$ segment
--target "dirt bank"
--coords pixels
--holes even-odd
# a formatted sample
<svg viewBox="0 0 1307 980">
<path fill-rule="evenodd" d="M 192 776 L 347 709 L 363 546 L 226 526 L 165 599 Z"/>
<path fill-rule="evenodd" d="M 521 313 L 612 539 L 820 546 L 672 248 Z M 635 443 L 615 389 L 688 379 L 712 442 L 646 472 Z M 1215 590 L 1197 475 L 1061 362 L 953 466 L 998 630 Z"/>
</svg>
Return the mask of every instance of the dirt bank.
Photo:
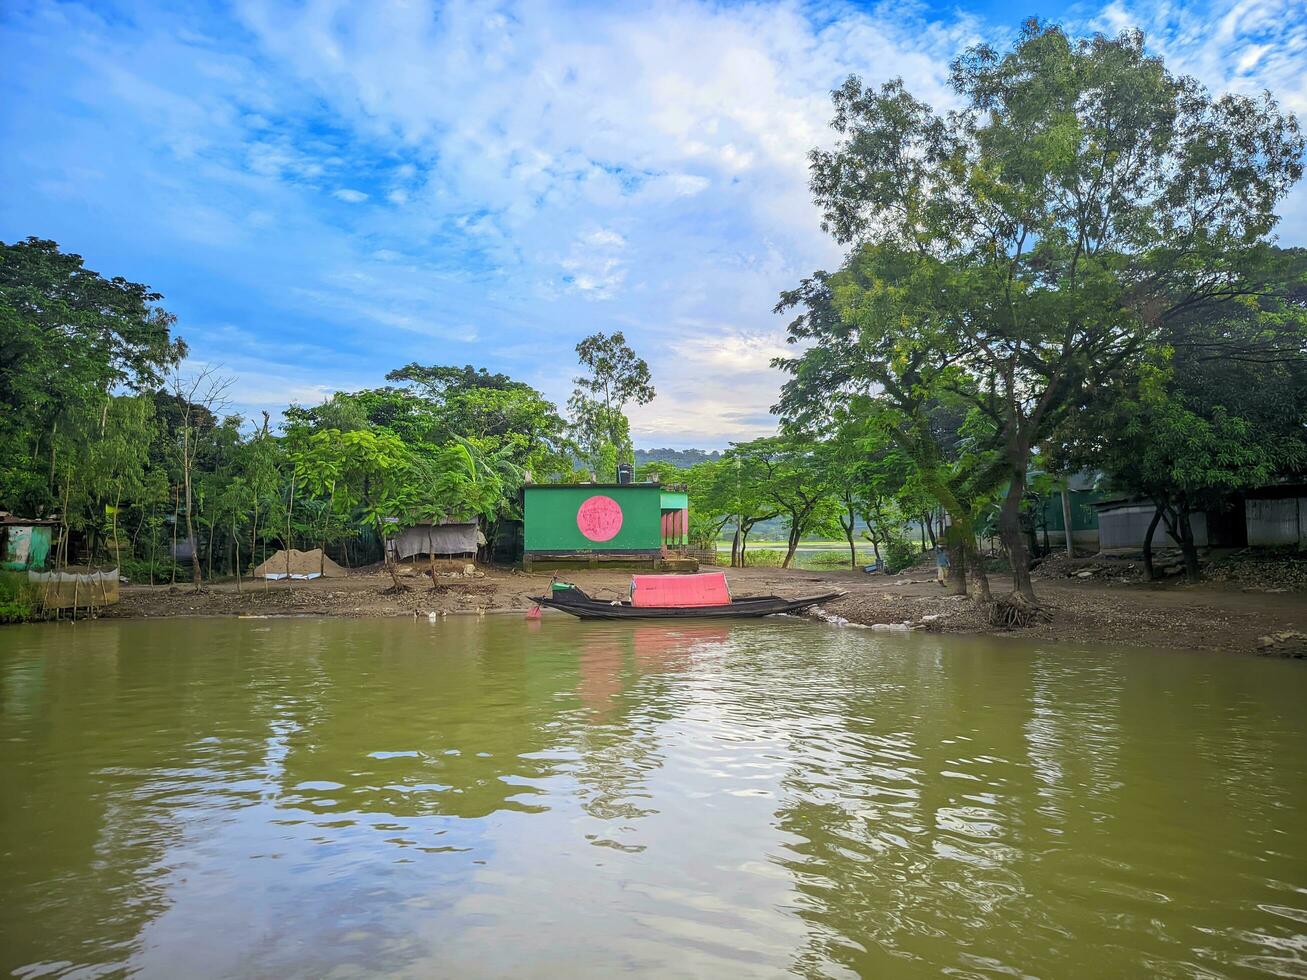
<svg viewBox="0 0 1307 980">
<path fill-rule="evenodd" d="M 1041 579 L 1037 584 L 1042 604 L 1052 613 L 1052 621 L 1013 635 L 1046 640 L 1119 643 L 1162 648 L 1213 649 L 1256 654 L 1261 638 L 1276 632 L 1307 631 L 1307 592 L 1296 590 L 1285 593 L 1248 592 L 1228 582 L 1193 587 L 1174 582 L 1152 586 L 1116 578 L 1071 578 Z M 198 595 L 187 586 L 124 587 L 121 604 L 106 611 L 109 616 L 123 618 L 193 615 L 327 615 L 351 617 L 522 612 L 530 608 L 530 597 L 546 591 L 551 573 L 525 573 L 510 569 L 482 568 L 473 577 L 443 576 L 435 584 L 418 573 L 401 579 L 408 590 L 395 593 L 388 575 L 376 571 L 308 582 L 245 582 L 240 592 L 233 581 L 206 586 Z M 735 595 L 776 593 L 796 596 L 840 587 L 848 593 L 816 614 L 854 624 L 885 627 L 909 623 L 916 629 L 955 633 L 994 633 L 974 603 L 948 596 L 919 568 L 899 577 L 873 576 L 851 571 L 814 571 L 755 568 L 727 571 Z M 580 569 L 566 576 L 594 596 L 625 595 L 629 573 Z M 996 593 L 1010 586 L 1000 575 L 992 578 Z"/>
</svg>

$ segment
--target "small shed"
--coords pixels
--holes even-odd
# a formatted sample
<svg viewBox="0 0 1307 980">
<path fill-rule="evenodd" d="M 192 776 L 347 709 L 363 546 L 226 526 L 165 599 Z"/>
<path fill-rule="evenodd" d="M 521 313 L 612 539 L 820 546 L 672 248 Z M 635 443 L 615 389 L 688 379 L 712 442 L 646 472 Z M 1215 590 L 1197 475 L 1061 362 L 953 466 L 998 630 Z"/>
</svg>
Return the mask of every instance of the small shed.
<svg viewBox="0 0 1307 980">
<path fill-rule="evenodd" d="M 437 522 L 419 522 L 406 527 L 387 540 L 387 549 L 392 560 L 405 560 L 419 555 L 448 558 L 475 555 L 480 544 L 486 542 L 475 521 L 444 520 Z"/>
<path fill-rule="evenodd" d="M 58 522 L 50 519 L 24 518 L 5 512 L 0 512 L 0 569 L 15 571 L 38 570 L 45 568 L 51 547 L 53 534 Z"/>
<path fill-rule="evenodd" d="M 697 570 L 697 563 L 686 560 L 683 568 L 664 554 L 670 544 L 684 539 L 688 531 L 688 502 L 684 494 L 672 491 L 665 494 L 660 483 L 527 484 L 523 489 L 523 559 L 528 568 L 544 563 L 564 565 L 610 563 L 622 563 L 668 570 Z"/>
</svg>

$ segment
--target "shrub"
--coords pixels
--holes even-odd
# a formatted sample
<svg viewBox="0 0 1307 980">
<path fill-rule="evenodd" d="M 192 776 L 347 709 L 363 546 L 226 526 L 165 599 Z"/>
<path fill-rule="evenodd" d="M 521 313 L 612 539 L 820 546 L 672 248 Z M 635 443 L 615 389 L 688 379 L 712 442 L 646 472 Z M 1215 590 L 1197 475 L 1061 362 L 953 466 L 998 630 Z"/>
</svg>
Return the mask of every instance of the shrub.
<svg viewBox="0 0 1307 980">
<path fill-rule="evenodd" d="M 842 569 L 847 570 L 850 566 L 850 556 L 847 548 L 818 551 L 808 556 L 804 566 L 816 569 Z M 869 564 L 874 560 L 872 553 L 860 547 L 857 552 L 857 563 L 859 567 Z"/>
<path fill-rule="evenodd" d="M 919 548 L 909 539 L 900 537 L 891 539 L 880 549 L 887 571 L 891 574 L 895 574 L 913 564 L 917 559 L 920 553 Z"/>
<path fill-rule="evenodd" d="M 0 573 L 0 623 L 12 623 L 25 622 L 35 618 L 37 611 L 37 595 L 22 573 Z"/>
<path fill-rule="evenodd" d="M 781 550 L 766 549 L 754 550 L 746 550 L 745 559 L 746 567 L 781 567 L 786 553 Z"/>
<path fill-rule="evenodd" d="M 170 559 L 156 560 L 145 558 L 132 558 L 123 556 L 119 573 L 133 584 L 148 584 L 151 579 L 151 568 L 153 568 L 153 579 L 156 584 L 169 582 L 174 565 Z M 191 568 L 177 565 L 177 577 L 179 581 L 190 581 Z"/>
</svg>

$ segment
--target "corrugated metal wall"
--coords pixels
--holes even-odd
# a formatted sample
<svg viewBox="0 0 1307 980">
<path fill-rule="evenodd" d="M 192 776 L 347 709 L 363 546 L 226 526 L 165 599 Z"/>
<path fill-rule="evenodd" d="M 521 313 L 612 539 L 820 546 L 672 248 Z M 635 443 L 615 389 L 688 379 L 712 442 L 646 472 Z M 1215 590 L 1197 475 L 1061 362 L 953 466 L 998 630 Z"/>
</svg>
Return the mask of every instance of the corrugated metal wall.
<svg viewBox="0 0 1307 980">
<path fill-rule="evenodd" d="M 1278 499 L 1248 499 L 1245 503 L 1245 513 L 1249 546 L 1307 546 L 1307 498 L 1291 497 Z"/>
<path fill-rule="evenodd" d="M 1142 548 L 1146 532 L 1155 510 L 1152 504 L 1131 504 L 1098 511 L 1099 550 L 1129 549 Z M 1200 513 L 1191 515 L 1191 523 L 1197 547 L 1207 547 L 1208 540 L 1206 516 Z M 1159 522 L 1153 536 L 1153 548 L 1173 548 L 1178 546 L 1167 533 L 1164 522 Z"/>
</svg>

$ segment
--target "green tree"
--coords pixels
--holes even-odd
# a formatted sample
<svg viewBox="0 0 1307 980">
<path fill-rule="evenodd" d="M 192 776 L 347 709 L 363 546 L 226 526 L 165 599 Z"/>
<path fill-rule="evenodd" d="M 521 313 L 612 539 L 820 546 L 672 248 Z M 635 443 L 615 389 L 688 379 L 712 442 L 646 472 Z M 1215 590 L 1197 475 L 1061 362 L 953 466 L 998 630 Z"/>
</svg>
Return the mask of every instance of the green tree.
<svg viewBox="0 0 1307 980">
<path fill-rule="evenodd" d="M 706 460 L 675 471 L 675 478 L 685 485 L 690 506 L 689 540 L 692 546 L 699 549 L 716 551 L 718 540 L 732 516 L 730 485 L 727 475 L 727 464 L 720 460 Z M 668 464 L 650 464 L 665 469 Z"/>
<path fill-rule="evenodd" d="M 851 570 L 859 567 L 855 534 L 860 519 L 864 527 L 863 537 L 871 543 L 876 561 L 881 560 L 881 547 L 902 534 L 904 521 L 896 500 L 904 485 L 909 463 L 884 430 L 863 420 L 845 415 L 836 424 L 835 432 L 819 446 L 820 464 L 824 472 L 824 481 L 839 502 L 837 521 L 849 547 Z"/>
<path fill-rule="evenodd" d="M 1211 96 L 1191 79 L 1170 75 L 1136 32 L 1076 39 L 1032 19 L 1008 53 L 977 45 L 953 62 L 952 85 L 962 107 L 944 116 L 910 96 L 899 80 L 868 91 L 853 77 L 834 93 L 837 146 L 812 152 L 812 188 L 826 227 L 864 263 L 871 248 L 881 269 L 891 254 L 903 269 L 885 283 L 911 292 L 914 314 L 888 327 L 910 339 L 924 331 L 973 382 L 955 389 L 992 420 L 1003 461 L 1001 535 L 1012 562 L 1017 592 L 1033 599 L 1019 517 L 1030 453 L 1086 391 L 1103 384 L 1147 348 L 1167 322 L 1200 306 L 1220 304 L 1264 289 L 1268 235 L 1276 220 L 1275 206 L 1302 172 L 1303 142 L 1296 122 L 1269 97 Z M 855 290 L 839 300 L 842 311 L 865 304 Z M 933 379 L 949 385 L 948 372 Z"/>
<path fill-rule="evenodd" d="M 620 330 L 610 334 L 599 332 L 585 338 L 576 345 L 576 354 L 585 373 L 573 379 L 575 387 L 569 403 L 578 440 L 597 471 L 609 472 L 608 446 L 616 453 L 613 462 L 634 462 L 634 451 L 631 441 L 629 423 L 624 410 L 628 403 L 646 404 L 656 396 L 647 363 L 635 354 Z"/>
<path fill-rule="evenodd" d="M 1289 299 L 1264 298 L 1235 307 L 1228 315 L 1197 315 L 1168 329 L 1167 344 L 1151 349 L 1131 373 L 1093 399 L 1062 431 L 1058 457 L 1064 464 L 1101 469 L 1113 487 L 1152 500 L 1156 510 L 1145 536 L 1144 561 L 1147 578 L 1153 578 L 1152 538 L 1159 521 L 1183 553 L 1187 579 L 1197 582 L 1201 571 L 1191 518 L 1194 513 L 1224 509 L 1232 494 L 1307 470 L 1307 314 L 1295 296 Z"/>
<path fill-rule="evenodd" d="M 788 327 L 790 342 L 808 345 L 801 355 L 772 362 L 790 375 L 775 409 L 790 427 L 819 430 L 837 415 L 863 421 L 889 435 L 910 466 L 914 485 L 929 494 L 950 516 L 945 541 L 954 573 L 949 580 L 955 594 L 967 594 L 969 580 L 976 599 L 989 599 L 988 581 L 976 549 L 976 519 L 1003 483 L 1003 459 L 993 437 L 991 420 L 973 406 L 977 384 L 958 361 L 956 344 L 929 307 L 943 265 L 891 246 L 863 248 L 838 274 L 818 273 L 781 297 L 777 310 L 797 309 L 798 314 Z"/>
<path fill-rule="evenodd" d="M 156 388 L 169 368 L 185 354 L 185 345 L 171 336 L 174 317 L 158 305 L 162 297 L 145 286 L 118 278 L 108 279 L 85 267 L 79 255 L 61 252 L 55 242 L 30 238 L 11 244 L 0 243 L 0 406 L 0 508 L 41 513 L 54 506 L 56 497 L 52 481 L 59 466 L 57 445 L 60 426 L 77 426 L 78 417 L 93 418 L 116 390 L 138 392 Z"/>
<path fill-rule="evenodd" d="M 424 504 L 423 488 L 416 476 L 417 465 L 414 456 L 399 437 L 392 432 L 363 429 L 345 432 L 328 429 L 313 434 L 290 454 L 295 477 L 305 492 L 326 500 L 331 507 L 346 515 L 356 515 L 365 524 L 372 526 L 383 543 L 383 554 L 395 588 L 401 588 L 394 566 L 384 548 L 384 541 L 400 529 L 400 517 Z"/>
<path fill-rule="evenodd" d="M 732 445 L 725 458 L 723 472 L 728 487 L 735 476 L 734 518 L 737 523 L 738 562 L 743 565 L 748 532 L 759 521 L 782 517 L 787 527 L 787 549 L 781 567 L 789 567 L 802 537 L 813 528 L 834 525 L 834 496 L 828 484 L 815 441 L 803 436 L 778 436 L 761 438 Z"/>
<path fill-rule="evenodd" d="M 753 528 L 759 523 L 776 518 L 780 513 L 767 491 L 768 472 L 758 454 L 753 452 L 749 443 L 733 443 L 724 455 L 712 485 L 706 492 L 712 496 L 714 507 L 729 516 L 729 523 L 734 525 L 731 553 L 731 567 L 744 567 L 746 563 L 747 539 Z"/>
</svg>

